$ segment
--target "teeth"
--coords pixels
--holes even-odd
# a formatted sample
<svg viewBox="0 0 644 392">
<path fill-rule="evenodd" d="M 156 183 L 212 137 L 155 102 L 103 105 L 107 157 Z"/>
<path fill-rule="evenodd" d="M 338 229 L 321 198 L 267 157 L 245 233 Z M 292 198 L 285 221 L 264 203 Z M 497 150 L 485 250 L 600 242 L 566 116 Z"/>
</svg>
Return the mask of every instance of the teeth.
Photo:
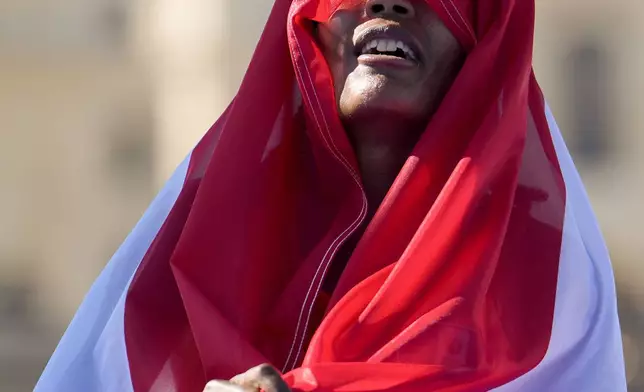
<svg viewBox="0 0 644 392">
<path fill-rule="evenodd" d="M 363 46 L 362 54 L 365 54 L 375 48 L 378 52 L 385 53 L 390 52 L 394 52 L 398 49 L 401 49 L 410 59 L 416 60 L 416 56 L 414 52 L 406 44 L 401 41 L 397 41 L 388 39 L 374 39 Z"/>
</svg>

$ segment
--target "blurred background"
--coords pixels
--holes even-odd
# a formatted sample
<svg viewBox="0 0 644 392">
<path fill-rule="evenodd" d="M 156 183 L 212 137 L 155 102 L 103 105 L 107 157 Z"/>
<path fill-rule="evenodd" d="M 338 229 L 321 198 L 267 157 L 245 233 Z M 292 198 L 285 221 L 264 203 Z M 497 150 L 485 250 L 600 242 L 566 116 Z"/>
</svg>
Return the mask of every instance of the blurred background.
<svg viewBox="0 0 644 392">
<path fill-rule="evenodd" d="M 237 89 L 273 1 L 261 0 L 0 0 L 0 392 L 30 391 L 57 342 L 88 288 L 171 172 L 223 110 Z M 644 108 L 644 51 L 640 45 L 644 37 L 644 0 L 539 0 L 535 61 L 536 72 L 581 171 L 610 248 L 616 272 L 630 390 L 644 392 L 644 238 Z"/>
</svg>

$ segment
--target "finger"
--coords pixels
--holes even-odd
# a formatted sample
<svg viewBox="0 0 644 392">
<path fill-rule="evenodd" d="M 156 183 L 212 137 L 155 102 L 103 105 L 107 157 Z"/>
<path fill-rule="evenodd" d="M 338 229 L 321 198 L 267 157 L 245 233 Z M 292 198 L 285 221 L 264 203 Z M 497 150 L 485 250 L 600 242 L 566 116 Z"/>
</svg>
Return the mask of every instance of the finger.
<svg viewBox="0 0 644 392">
<path fill-rule="evenodd" d="M 248 388 L 231 382 L 219 380 L 212 380 L 206 384 L 206 386 L 203 392 L 254 392 L 258 389 L 254 388 Z"/>
<path fill-rule="evenodd" d="M 280 373 L 272 366 L 267 364 L 263 364 L 253 368 L 244 373 L 234 377 L 230 381 L 235 384 L 245 387 L 259 389 L 263 390 L 265 392 L 290 392 L 290 389 L 283 379 Z"/>
</svg>

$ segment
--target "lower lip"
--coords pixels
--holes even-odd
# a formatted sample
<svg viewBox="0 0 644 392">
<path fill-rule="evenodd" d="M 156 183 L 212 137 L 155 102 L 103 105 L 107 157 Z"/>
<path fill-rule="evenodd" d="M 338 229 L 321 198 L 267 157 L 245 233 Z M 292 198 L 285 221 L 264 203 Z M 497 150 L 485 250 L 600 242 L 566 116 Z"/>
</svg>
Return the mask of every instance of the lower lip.
<svg viewBox="0 0 644 392">
<path fill-rule="evenodd" d="M 374 66 L 375 67 L 381 66 L 398 68 L 409 69 L 418 68 L 418 63 L 414 61 L 394 56 L 385 55 L 363 54 L 358 57 L 358 63 L 362 65 Z"/>
</svg>

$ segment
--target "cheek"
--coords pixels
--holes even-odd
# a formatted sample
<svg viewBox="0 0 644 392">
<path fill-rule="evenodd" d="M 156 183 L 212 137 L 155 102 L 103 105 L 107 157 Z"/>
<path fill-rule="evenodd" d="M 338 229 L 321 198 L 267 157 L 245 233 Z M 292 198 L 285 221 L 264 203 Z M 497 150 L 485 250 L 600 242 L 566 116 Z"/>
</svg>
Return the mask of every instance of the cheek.
<svg viewBox="0 0 644 392">
<path fill-rule="evenodd" d="M 319 37 L 328 61 L 332 60 L 338 61 L 344 58 L 345 52 L 353 49 L 353 33 L 359 22 L 359 15 L 352 11 L 337 11 L 328 22 L 319 24 Z"/>
<path fill-rule="evenodd" d="M 429 44 L 427 48 L 428 56 L 431 60 L 427 83 L 431 85 L 433 91 L 442 92 L 452 84 L 454 79 L 459 72 L 466 54 L 458 41 L 444 25 L 441 24 L 435 25 L 428 31 Z"/>
<path fill-rule="evenodd" d="M 347 76 L 357 64 L 353 51 L 352 36 L 353 26 L 347 18 L 336 17 L 327 23 L 320 25 L 319 30 L 319 39 L 320 47 L 330 71 L 335 93 L 339 100 L 339 98 L 344 86 Z"/>
<path fill-rule="evenodd" d="M 428 31 L 431 43 L 432 49 L 437 52 L 438 58 L 444 63 L 455 63 L 466 53 L 456 37 L 452 33 L 438 18 L 431 26 Z"/>
<path fill-rule="evenodd" d="M 429 58 L 433 60 L 436 64 L 447 64 L 455 62 L 466 53 L 456 37 L 442 21 L 439 16 L 432 11 L 422 15 L 422 24 L 424 27 L 424 33 L 426 40 L 425 50 L 429 53 Z"/>
<path fill-rule="evenodd" d="M 337 36 L 344 36 L 351 32 L 355 29 L 359 23 L 361 18 L 361 14 L 358 10 L 346 9 L 336 11 L 325 24 L 326 28 Z"/>
<path fill-rule="evenodd" d="M 321 49 L 330 72 L 335 92 L 338 94 L 345 82 L 347 73 L 346 71 L 347 67 L 344 59 L 342 46 L 336 43 L 332 45 L 331 41 L 329 45 L 324 45 Z"/>
</svg>

